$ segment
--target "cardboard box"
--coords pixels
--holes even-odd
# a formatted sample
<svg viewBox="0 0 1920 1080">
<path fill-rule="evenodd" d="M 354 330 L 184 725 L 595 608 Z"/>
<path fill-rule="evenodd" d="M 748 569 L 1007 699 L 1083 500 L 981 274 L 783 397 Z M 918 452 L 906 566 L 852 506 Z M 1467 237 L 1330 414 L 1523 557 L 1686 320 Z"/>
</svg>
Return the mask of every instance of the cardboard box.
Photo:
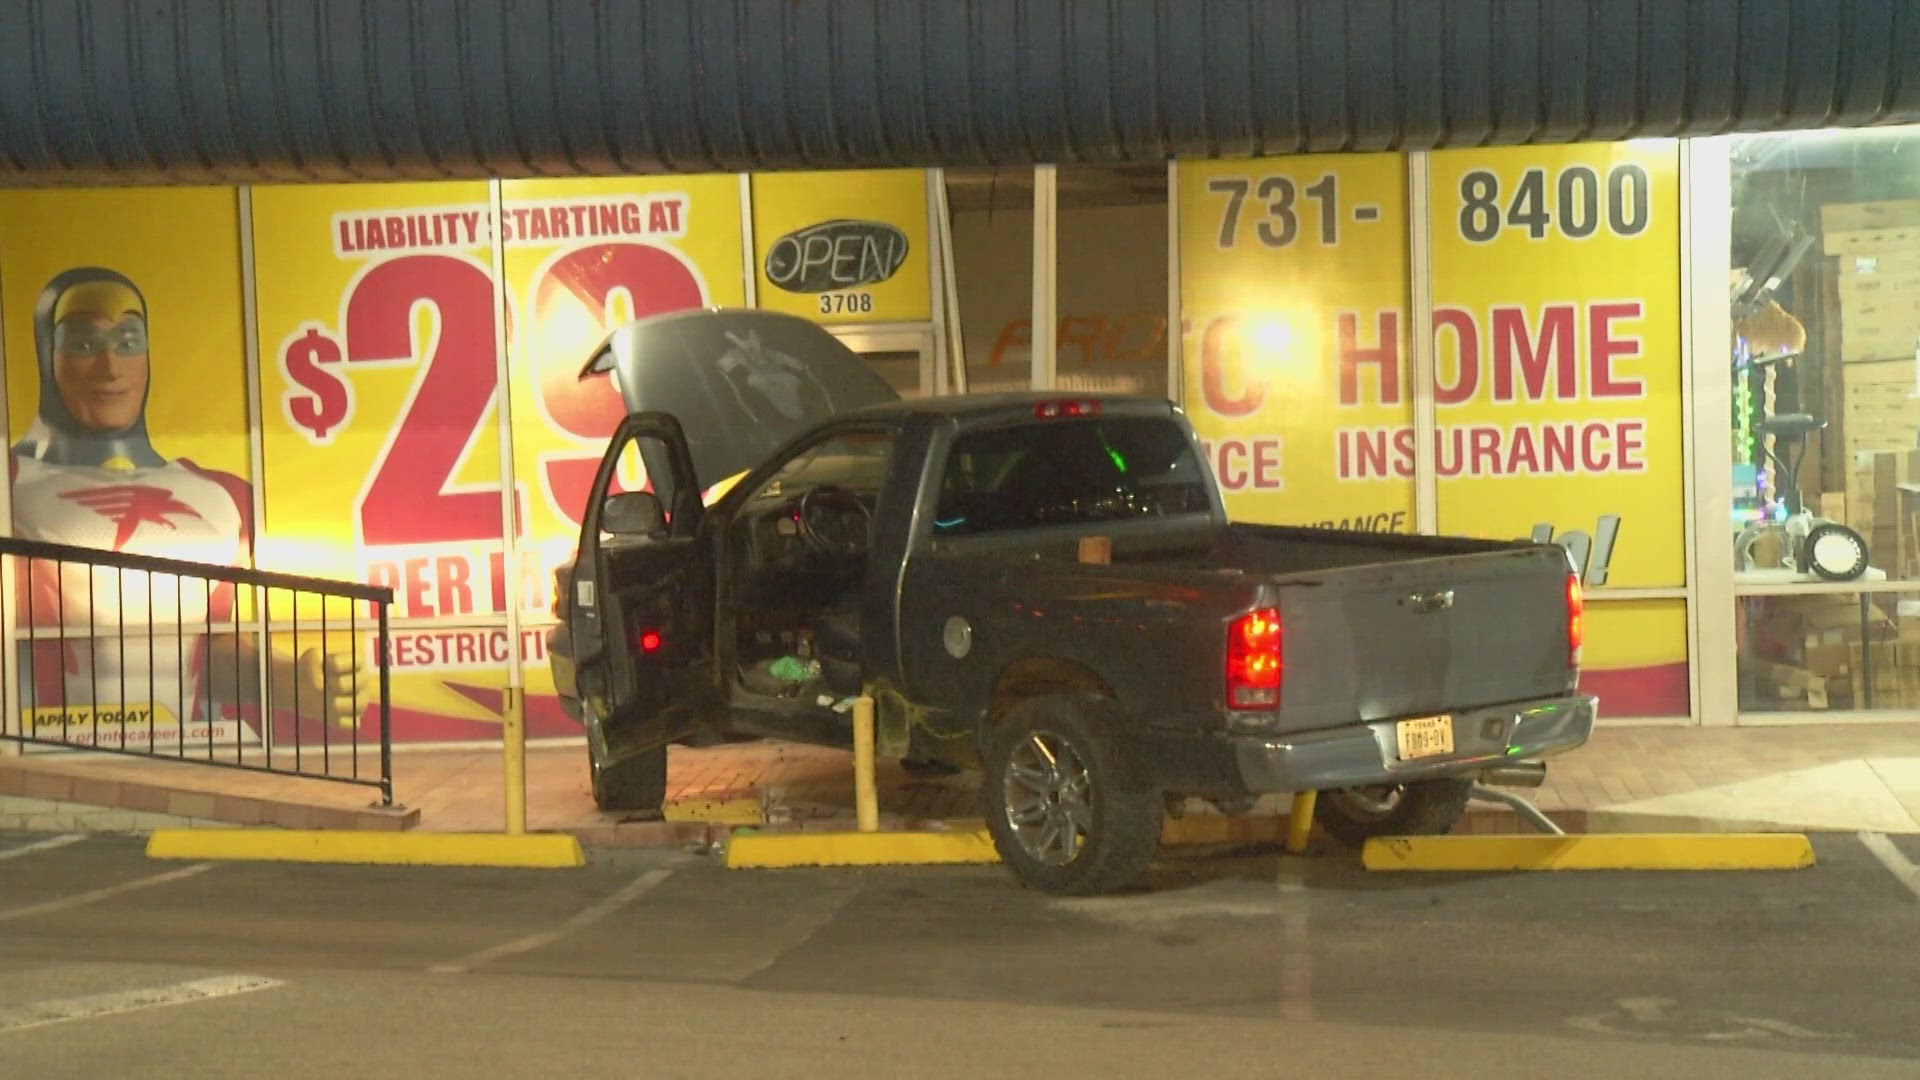
<svg viewBox="0 0 1920 1080">
<path fill-rule="evenodd" d="M 1848 594 L 1775 597 L 1766 617 L 1755 629 L 1755 639 L 1776 643 L 1788 651 L 1804 654 L 1806 650 L 1825 645 L 1839 645 L 1849 640 L 1858 641 L 1860 634 L 1860 609 L 1857 596 Z M 1869 608 L 1869 629 L 1891 633 L 1891 627 L 1875 626 L 1881 620 L 1877 608 Z"/>
<path fill-rule="evenodd" d="M 1860 387 L 1875 386 L 1897 386 L 1908 392 L 1920 392 L 1920 363 L 1911 357 L 1869 360 L 1848 363 L 1842 370 L 1845 391 L 1851 392 Z"/>
<path fill-rule="evenodd" d="M 1875 546 L 1870 553 L 1874 566 L 1891 567 L 1898 551 L 1892 546 L 1904 523 L 1897 521 L 1903 504 L 1899 485 L 1920 483 L 1920 449 L 1857 451 L 1853 455 L 1854 466 L 1845 496 L 1846 522 L 1871 542 L 1884 541 L 1886 546 Z M 1905 433 L 1898 445 L 1909 447 L 1920 445 L 1920 403 L 1900 397 L 1900 426 L 1882 417 L 1879 431 Z M 1850 413 L 1849 442 L 1856 438 L 1859 425 Z M 1904 504 L 1908 510 L 1920 509 L 1914 496 L 1907 495 Z"/>
<path fill-rule="evenodd" d="M 1882 317 L 1871 321 L 1857 320 L 1851 323 L 1843 322 L 1841 333 L 1841 353 L 1843 362 L 1912 358 L 1920 351 L 1920 318 Z"/>
<path fill-rule="evenodd" d="M 1823 236 L 1823 250 L 1827 255 L 1898 254 L 1920 247 L 1920 226 L 1911 225 L 1868 230 L 1826 231 Z"/>
<path fill-rule="evenodd" d="M 1920 225 L 1920 200 L 1891 200 L 1867 202 L 1826 204 L 1819 208 L 1823 233 L 1869 231 Z"/>
<path fill-rule="evenodd" d="M 1837 294 L 1843 306 L 1853 303 L 1911 297 L 1920 292 L 1920 270 L 1903 271 L 1895 273 L 1872 273 L 1844 276 L 1837 279 Z"/>
<path fill-rule="evenodd" d="M 1849 420 L 1859 413 L 1878 413 L 1882 419 L 1893 423 L 1908 418 L 1910 413 L 1920 417 L 1920 401 L 1914 398 L 1914 388 L 1909 382 L 1874 382 L 1861 381 L 1848 383 L 1843 394 L 1844 410 Z M 1862 451 L 1900 450 L 1920 445 L 1909 441 L 1900 443 L 1857 446 Z M 1858 442 L 1849 432 L 1849 441 Z M 1904 366 L 1911 368 L 1913 362 L 1907 361 Z"/>
<path fill-rule="evenodd" d="M 1843 297 L 1840 308 L 1842 336 L 1863 337 L 1904 332 L 1910 338 L 1920 338 L 1920 291 L 1873 297 Z M 1906 355 L 1913 355 L 1910 348 Z"/>
<path fill-rule="evenodd" d="M 1844 291 L 1852 280 L 1866 278 L 1920 276 L 1920 248 L 1910 250 L 1881 252 L 1868 252 L 1836 256 L 1834 264 L 1837 270 L 1840 288 Z"/>
<path fill-rule="evenodd" d="M 1873 489 L 1876 507 L 1885 510 L 1896 510 L 1899 504 L 1898 484 L 1906 481 L 1911 471 L 1904 459 L 1913 456 L 1911 452 L 1904 454 L 1897 452 L 1875 453 L 1874 485 Z"/>
<path fill-rule="evenodd" d="M 1910 388 L 1903 384 L 1860 384 L 1847 387 L 1839 423 L 1844 433 L 1846 451 L 1855 455 L 1905 451 L 1920 446 L 1920 400 L 1915 399 Z M 1920 473 L 1905 470 L 1893 481 L 1877 480 L 1859 493 L 1872 500 L 1876 510 L 1892 507 L 1889 484 L 1907 482 Z M 1874 470 L 1885 467 L 1876 462 Z"/>
<path fill-rule="evenodd" d="M 1844 494 L 1848 516 L 1845 522 L 1865 536 L 1869 536 L 1873 530 L 1878 509 L 1874 494 L 1874 450 L 1851 452 L 1853 467 L 1847 475 L 1847 487 Z M 1855 432 L 1848 430 L 1849 446 L 1855 445 Z"/>
<path fill-rule="evenodd" d="M 1810 631 L 1819 632 L 1835 630 L 1857 634 L 1861 621 L 1861 615 L 1857 600 L 1843 597 L 1839 603 L 1803 611 L 1800 615 L 1800 624 Z M 1878 621 L 1877 616 L 1870 611 L 1868 624 Z"/>
<path fill-rule="evenodd" d="M 1858 707 L 1852 677 L 1827 678 L 1824 705 L 1816 706 L 1837 709 L 1853 709 Z"/>
<path fill-rule="evenodd" d="M 1843 642 L 1808 645 L 1804 651 L 1804 665 L 1812 673 L 1826 677 L 1850 676 L 1855 669 L 1852 646 Z"/>
</svg>

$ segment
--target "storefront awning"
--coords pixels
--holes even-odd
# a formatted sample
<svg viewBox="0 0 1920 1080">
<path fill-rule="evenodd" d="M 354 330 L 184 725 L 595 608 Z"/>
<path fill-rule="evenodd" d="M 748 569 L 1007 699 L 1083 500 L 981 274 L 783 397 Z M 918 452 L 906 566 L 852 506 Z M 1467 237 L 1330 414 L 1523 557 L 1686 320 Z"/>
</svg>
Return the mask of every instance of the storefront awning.
<svg viewBox="0 0 1920 1080">
<path fill-rule="evenodd" d="M 1559 141 L 1859 124 L 1920 118 L 1920 13 L 1906 0 L 795 0 L 534 0 L 508 4 L 406 0 L 162 0 L 156 3 L 0 4 L 0 184 L 421 178 L 989 163 L 1155 161 L 1169 157 Z"/>
</svg>

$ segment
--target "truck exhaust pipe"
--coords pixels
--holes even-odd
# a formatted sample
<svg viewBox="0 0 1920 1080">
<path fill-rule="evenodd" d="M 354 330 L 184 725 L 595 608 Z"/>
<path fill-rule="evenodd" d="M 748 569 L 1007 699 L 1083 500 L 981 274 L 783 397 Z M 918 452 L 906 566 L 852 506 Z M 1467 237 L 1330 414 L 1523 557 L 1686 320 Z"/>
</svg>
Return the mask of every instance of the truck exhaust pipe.
<svg viewBox="0 0 1920 1080">
<path fill-rule="evenodd" d="M 1542 786 L 1546 778 L 1546 763 L 1521 761 L 1506 763 L 1483 770 L 1476 778 L 1478 783 L 1508 787 L 1523 787 L 1536 788 Z"/>
</svg>

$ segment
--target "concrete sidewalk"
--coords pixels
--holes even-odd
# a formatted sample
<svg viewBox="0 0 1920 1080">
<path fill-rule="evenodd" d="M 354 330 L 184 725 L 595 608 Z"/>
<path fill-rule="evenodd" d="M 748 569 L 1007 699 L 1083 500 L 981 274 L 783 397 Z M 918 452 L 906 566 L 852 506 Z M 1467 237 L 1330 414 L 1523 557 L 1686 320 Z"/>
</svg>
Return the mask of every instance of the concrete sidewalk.
<svg viewBox="0 0 1920 1080">
<path fill-rule="evenodd" d="M 1920 722 L 1874 724 L 1743 727 L 1602 727 L 1586 747 L 1551 761 L 1546 786 L 1525 794 L 1569 831 L 1859 830 L 1920 833 Z M 304 828 L 413 828 L 436 831 L 488 831 L 503 828 L 503 773 L 499 749 L 422 749 L 400 749 L 393 754 L 397 811 L 369 807 L 370 790 L 278 776 L 117 757 L 37 754 L 0 758 L 0 828 L 136 830 L 177 824 L 262 824 Z M 592 803 L 581 744 L 530 747 L 526 760 L 530 830 L 572 832 L 589 845 L 697 845 L 721 839 L 734 824 L 780 828 L 852 828 L 852 762 L 847 752 L 770 741 L 671 751 L 668 820 L 641 821 L 599 812 Z M 970 774 L 934 780 L 908 777 L 896 761 L 882 760 L 877 773 L 884 826 L 917 826 L 980 815 L 976 781 Z M 1460 832 L 1529 832 L 1509 808 L 1475 802 Z M 1286 799 L 1267 799 L 1259 811 L 1284 814 Z M 1195 802 L 1191 813 L 1211 816 L 1211 809 Z"/>
</svg>

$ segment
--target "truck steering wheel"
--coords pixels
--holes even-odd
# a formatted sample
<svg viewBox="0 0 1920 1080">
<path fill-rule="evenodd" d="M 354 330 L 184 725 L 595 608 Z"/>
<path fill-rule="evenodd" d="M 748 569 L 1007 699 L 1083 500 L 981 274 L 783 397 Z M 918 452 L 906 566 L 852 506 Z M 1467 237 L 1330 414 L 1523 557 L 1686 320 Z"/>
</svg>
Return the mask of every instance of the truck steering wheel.
<svg viewBox="0 0 1920 1080">
<path fill-rule="evenodd" d="M 873 512 L 853 492 L 835 485 L 819 485 L 803 493 L 798 505 L 798 525 L 802 539 L 821 554 L 842 556 L 863 555 L 867 549 L 867 539 Z"/>
</svg>

